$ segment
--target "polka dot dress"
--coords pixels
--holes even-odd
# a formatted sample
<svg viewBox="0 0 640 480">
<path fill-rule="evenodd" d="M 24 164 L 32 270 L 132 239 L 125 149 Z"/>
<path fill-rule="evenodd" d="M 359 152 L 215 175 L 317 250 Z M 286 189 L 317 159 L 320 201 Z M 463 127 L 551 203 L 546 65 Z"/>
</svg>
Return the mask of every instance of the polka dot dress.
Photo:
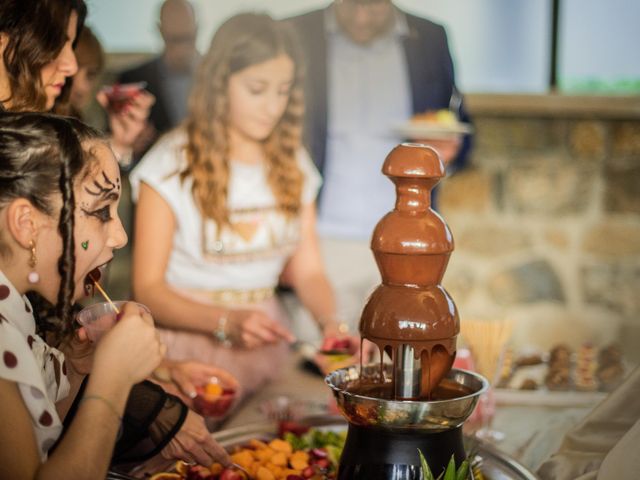
<svg viewBox="0 0 640 480">
<path fill-rule="evenodd" d="M 30 304 L 27 299 L 19 294 L 0 270 L 0 377 L 16 383 L 31 417 L 33 429 L 40 452 L 41 460 L 46 459 L 48 451 L 62 432 L 62 425 L 55 409 L 55 402 L 65 397 L 69 391 L 64 355 L 59 351 L 48 346 L 35 332 L 35 322 Z"/>
</svg>

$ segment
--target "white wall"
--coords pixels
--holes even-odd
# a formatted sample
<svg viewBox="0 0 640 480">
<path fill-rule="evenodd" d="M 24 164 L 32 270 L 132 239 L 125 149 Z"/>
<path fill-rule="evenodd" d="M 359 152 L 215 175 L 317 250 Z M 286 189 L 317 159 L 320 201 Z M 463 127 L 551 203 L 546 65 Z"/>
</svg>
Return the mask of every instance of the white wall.
<svg viewBox="0 0 640 480">
<path fill-rule="evenodd" d="M 546 92 L 549 74 L 550 25 L 550 0 L 396 0 L 397 5 L 413 13 L 427 17 L 445 25 L 449 34 L 449 42 L 454 59 L 459 86 L 465 92 Z M 564 20 L 579 18 L 578 22 L 572 21 L 563 26 L 567 32 L 560 58 L 564 64 L 561 73 L 565 77 L 590 75 L 611 72 L 615 75 L 626 68 L 626 73 L 640 79 L 640 61 L 631 66 L 630 55 L 638 59 L 640 4 L 638 0 L 565 0 L 568 12 Z M 143 51 L 159 51 L 162 43 L 156 30 L 157 16 L 161 0 L 88 0 L 90 12 L 88 22 L 95 29 L 108 50 L 112 52 Z M 249 10 L 268 12 L 278 19 L 326 6 L 330 0 L 192 0 L 196 8 L 200 27 L 198 43 L 201 50 L 205 52 L 212 34 L 220 23 L 237 12 Z M 632 52 L 628 55 L 617 54 L 625 44 Z M 607 29 L 596 27 L 604 19 Z M 591 46 L 588 51 L 582 47 L 586 42 Z"/>
</svg>

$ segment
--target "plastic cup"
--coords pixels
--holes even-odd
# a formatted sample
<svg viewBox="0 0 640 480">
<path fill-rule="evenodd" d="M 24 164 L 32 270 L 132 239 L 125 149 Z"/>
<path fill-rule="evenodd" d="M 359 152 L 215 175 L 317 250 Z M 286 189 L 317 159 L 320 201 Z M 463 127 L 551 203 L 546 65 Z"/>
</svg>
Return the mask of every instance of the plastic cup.
<svg viewBox="0 0 640 480">
<path fill-rule="evenodd" d="M 76 321 L 85 328 L 86 333 L 89 340 L 96 342 L 109 330 L 113 327 L 117 320 L 117 315 L 113 307 L 114 304 L 121 312 L 125 304 L 131 302 L 125 301 L 114 301 L 113 305 L 108 302 L 102 302 L 86 307 L 77 314 Z M 145 305 L 135 302 L 130 303 L 136 303 L 141 310 L 147 313 L 151 313 Z"/>
<path fill-rule="evenodd" d="M 122 111 L 126 105 L 130 103 L 139 93 L 142 90 L 146 87 L 147 83 L 143 81 L 141 82 L 122 84 L 116 84 L 103 87 L 102 90 L 107 97 L 109 103 L 108 108 L 117 114 Z"/>
</svg>

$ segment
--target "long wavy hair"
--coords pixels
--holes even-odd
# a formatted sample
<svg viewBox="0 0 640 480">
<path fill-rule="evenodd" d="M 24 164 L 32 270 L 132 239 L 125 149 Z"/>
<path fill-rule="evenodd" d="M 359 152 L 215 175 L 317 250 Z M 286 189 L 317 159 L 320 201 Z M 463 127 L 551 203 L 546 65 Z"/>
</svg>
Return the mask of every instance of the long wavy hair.
<svg viewBox="0 0 640 480">
<path fill-rule="evenodd" d="M 49 319 L 53 324 L 39 324 L 39 331 L 53 331 L 59 340 L 72 331 L 72 316 L 75 266 L 74 217 L 75 207 L 74 184 L 89 172 L 94 158 L 89 150 L 83 149 L 82 142 L 102 138 L 101 134 L 75 119 L 37 113 L 5 113 L 0 113 L 0 208 L 4 207 L 17 198 L 26 198 L 40 211 L 49 216 L 59 215 L 58 228 L 63 244 L 62 253 L 58 261 L 58 270 L 61 279 L 55 312 L 57 318 Z M 11 254 L 0 231 L 0 253 L 5 259 Z M 57 194 L 62 198 L 62 205 L 59 212 L 55 211 L 51 201 Z M 41 312 L 35 311 L 36 317 L 42 320 Z"/>
<path fill-rule="evenodd" d="M 8 40 L 2 59 L 7 73 L 10 94 L 9 98 L 0 98 L 0 104 L 11 102 L 10 111 L 45 111 L 47 99 L 41 77 L 41 70 L 57 57 L 67 40 L 67 29 L 71 12 L 76 11 L 78 18 L 77 34 L 81 33 L 86 15 L 86 6 L 83 0 L 1 0 L 0 5 L 0 32 L 6 35 Z M 68 96 L 71 81 L 67 80 L 60 97 L 62 103 Z"/>
<path fill-rule="evenodd" d="M 253 65 L 261 63 L 285 54 L 291 58 L 295 66 L 294 79 L 285 111 L 274 130 L 263 143 L 268 172 L 267 177 L 278 206 L 287 216 L 294 216 L 300 211 L 303 177 L 296 160 L 296 154 L 301 144 L 302 119 L 304 111 L 302 84 L 303 70 L 295 36 L 290 26 L 272 19 L 269 15 L 247 13 L 234 16 L 225 22 L 215 34 L 197 73 L 195 84 L 189 99 L 189 113 L 185 125 L 188 138 L 186 149 L 187 166 L 179 175 L 183 182 L 188 176 L 193 179 L 192 193 L 204 218 L 211 218 L 217 223 L 219 232 L 226 227 L 231 227 L 227 202 L 229 175 L 229 151 L 228 118 L 229 112 L 228 83 L 231 75 Z"/>
</svg>

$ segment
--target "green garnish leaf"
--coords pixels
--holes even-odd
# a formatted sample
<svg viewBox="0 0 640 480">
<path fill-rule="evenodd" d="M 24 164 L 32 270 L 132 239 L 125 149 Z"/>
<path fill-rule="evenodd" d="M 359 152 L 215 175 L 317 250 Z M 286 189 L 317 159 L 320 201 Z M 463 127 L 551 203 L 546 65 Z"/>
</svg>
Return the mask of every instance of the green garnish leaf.
<svg viewBox="0 0 640 480">
<path fill-rule="evenodd" d="M 418 452 L 420 460 L 423 480 L 436 480 L 433 475 L 423 454 L 419 448 Z"/>
<path fill-rule="evenodd" d="M 444 473 L 444 480 L 456 480 L 456 468 L 454 455 L 452 455 Z"/>
<path fill-rule="evenodd" d="M 467 480 L 469 472 L 469 462 L 466 458 L 461 464 L 457 471 L 456 478 L 455 480 Z"/>
</svg>

